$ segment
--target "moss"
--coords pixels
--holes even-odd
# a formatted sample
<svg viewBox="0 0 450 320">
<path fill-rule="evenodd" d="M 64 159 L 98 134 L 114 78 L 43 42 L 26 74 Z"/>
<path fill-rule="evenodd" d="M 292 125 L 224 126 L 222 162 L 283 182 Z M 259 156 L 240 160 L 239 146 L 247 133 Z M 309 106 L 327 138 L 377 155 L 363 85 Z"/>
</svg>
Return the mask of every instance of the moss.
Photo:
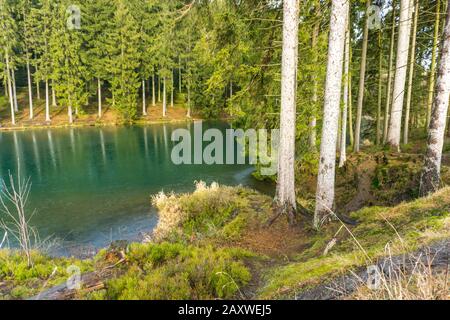
<svg viewBox="0 0 450 320">
<path fill-rule="evenodd" d="M 250 255 L 246 251 L 235 249 L 218 249 L 211 246 L 201 247 L 167 243 L 160 244 L 134 245 L 130 248 L 127 258 L 129 262 L 126 274 L 106 283 L 106 289 L 93 295 L 89 294 L 84 298 L 93 299 L 125 299 L 129 300 L 188 299 L 203 299 L 230 298 L 235 297 L 241 287 L 247 284 L 251 278 L 250 272 L 242 261 Z"/>
<path fill-rule="evenodd" d="M 348 231 L 339 224 L 335 224 L 322 233 L 317 235 L 311 246 L 295 259 L 300 262 L 295 262 L 283 267 L 276 267 L 271 271 L 266 279 L 266 284 L 259 293 L 261 298 L 269 298 L 292 297 L 295 293 L 320 283 L 329 281 L 344 271 L 370 263 L 379 258 L 385 256 L 386 245 L 390 246 L 390 252 L 394 255 L 410 252 L 438 240 L 450 237 L 450 187 L 440 191 L 431 197 L 420 199 L 391 208 L 376 207 L 363 209 L 352 214 L 353 218 L 358 219 L 359 225 Z M 331 250 L 331 256 L 320 256 L 328 243 L 335 237 L 339 241 Z M 315 254 L 317 258 L 310 258 Z"/>
</svg>

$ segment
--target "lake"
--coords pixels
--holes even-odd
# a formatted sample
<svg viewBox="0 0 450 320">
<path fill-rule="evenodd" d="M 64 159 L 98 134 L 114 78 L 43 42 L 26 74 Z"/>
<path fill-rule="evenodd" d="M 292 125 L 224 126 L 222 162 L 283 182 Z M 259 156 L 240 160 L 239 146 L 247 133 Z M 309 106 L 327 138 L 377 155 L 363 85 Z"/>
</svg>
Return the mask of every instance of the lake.
<svg viewBox="0 0 450 320">
<path fill-rule="evenodd" d="M 150 202 L 151 195 L 161 191 L 188 192 L 194 190 L 194 182 L 199 179 L 210 183 L 214 181 L 228 185 L 244 185 L 264 191 L 271 190 L 268 186 L 256 181 L 251 175 L 253 168 L 247 165 L 174 165 L 171 160 L 171 151 L 175 143 L 171 141 L 171 133 L 178 128 L 184 128 L 193 131 L 193 123 L 153 125 L 149 126 L 49 129 L 32 130 L 20 132 L 0 132 L 0 176 L 6 180 L 9 171 L 16 176 L 19 166 L 22 177 L 31 178 L 32 188 L 28 206 L 28 213 L 36 211 L 30 223 L 38 230 L 41 239 L 51 237 L 59 239 L 65 254 L 71 254 L 72 248 L 89 247 L 96 248 L 103 247 L 115 240 L 137 240 L 140 234 L 151 231 L 157 222 L 157 214 Z M 224 131 L 230 126 L 221 122 L 203 122 L 203 130 L 214 127 Z M 0 219 L 6 217 L 0 212 Z"/>
</svg>

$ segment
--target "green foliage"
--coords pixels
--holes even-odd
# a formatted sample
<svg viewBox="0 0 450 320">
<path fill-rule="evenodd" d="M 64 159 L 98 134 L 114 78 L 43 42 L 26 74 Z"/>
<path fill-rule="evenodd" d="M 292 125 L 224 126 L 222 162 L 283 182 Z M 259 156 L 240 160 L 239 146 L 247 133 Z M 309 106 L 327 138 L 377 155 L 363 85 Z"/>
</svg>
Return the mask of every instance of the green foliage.
<svg viewBox="0 0 450 320">
<path fill-rule="evenodd" d="M 51 286 L 58 285 L 67 280 L 70 275 L 66 269 L 70 266 L 76 266 L 80 268 L 81 272 L 86 272 L 92 270 L 93 264 L 89 261 L 82 261 L 74 259 L 58 258 L 51 258 L 38 252 L 32 252 L 33 267 L 29 267 L 25 256 L 16 251 L 0 250 L 0 281 L 10 285 L 14 289 L 6 294 L 0 290 L 0 299 L 5 298 L 11 298 L 16 299 L 23 298 L 27 298 L 35 295 L 47 286 Z"/>
<path fill-rule="evenodd" d="M 96 299 L 157 300 L 206 299 L 223 299 L 236 297 L 241 287 L 248 283 L 251 277 L 250 273 L 241 260 L 246 254 L 237 250 L 223 249 L 216 249 L 210 246 L 204 247 L 187 246 L 176 243 L 160 243 L 162 244 L 132 245 L 129 250 L 128 257 L 130 264 L 126 273 L 122 276 L 107 283 L 107 289 L 88 298 Z"/>
</svg>

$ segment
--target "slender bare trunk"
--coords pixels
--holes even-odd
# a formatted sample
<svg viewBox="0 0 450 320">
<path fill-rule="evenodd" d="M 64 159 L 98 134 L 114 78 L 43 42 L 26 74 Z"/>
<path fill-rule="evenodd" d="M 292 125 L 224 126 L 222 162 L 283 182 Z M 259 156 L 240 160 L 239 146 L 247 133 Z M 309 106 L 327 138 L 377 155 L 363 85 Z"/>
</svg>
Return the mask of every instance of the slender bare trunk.
<svg viewBox="0 0 450 320">
<path fill-rule="evenodd" d="M 15 110 L 14 103 L 13 92 L 12 83 L 10 66 L 9 61 L 9 57 L 7 49 L 4 51 L 6 52 L 5 57 L 6 65 L 7 77 L 7 81 L 9 97 L 11 114 L 11 119 L 12 125 L 15 125 L 16 124 L 15 119 Z"/>
<path fill-rule="evenodd" d="M 400 19 L 398 42 L 396 67 L 394 84 L 392 108 L 387 141 L 390 146 L 395 149 L 400 150 L 401 127 L 403 106 L 404 102 L 409 50 L 411 26 L 412 25 L 411 21 L 413 8 L 413 0 L 401 0 Z"/>
<path fill-rule="evenodd" d="M 172 70 L 172 79 L 171 83 L 172 81 L 171 92 L 171 106 L 173 109 L 174 105 L 174 70 Z"/>
<path fill-rule="evenodd" d="M 379 63 L 378 69 L 378 93 L 377 112 L 377 116 L 376 137 L 376 144 L 379 145 L 381 144 L 382 132 L 381 133 L 382 127 L 381 129 L 382 97 L 382 83 L 383 65 L 382 61 L 383 56 L 382 43 L 382 34 L 381 29 L 378 34 Z"/>
<path fill-rule="evenodd" d="M 450 5 L 447 8 L 447 16 L 442 46 L 438 77 L 436 88 L 436 93 L 430 122 L 428 144 L 424 167 L 421 178 L 420 189 L 420 195 L 425 196 L 436 191 L 440 186 L 440 176 L 442 153 L 444 142 L 446 119 L 448 110 L 450 91 Z"/>
<path fill-rule="evenodd" d="M 429 87 L 428 91 L 427 112 L 427 119 L 426 126 L 428 129 L 430 122 L 432 105 L 433 101 L 435 85 L 436 72 L 438 43 L 439 41 L 440 14 L 440 0 L 437 0 L 436 7 L 436 13 L 434 31 L 433 41 L 432 54 L 430 72 Z"/>
<path fill-rule="evenodd" d="M 383 143 L 387 142 L 389 124 L 392 93 L 392 84 L 393 76 L 392 78 L 394 63 L 394 57 L 395 41 L 396 19 L 395 1 L 393 1 L 392 18 L 392 24 L 390 44 L 389 62 L 388 73 L 387 88 L 386 99 L 386 103 L 384 121 L 383 139 Z"/>
<path fill-rule="evenodd" d="M 98 91 L 98 117 L 101 118 L 102 116 L 102 87 L 100 78 L 97 79 Z"/>
<path fill-rule="evenodd" d="M 348 113 L 349 91 L 349 80 L 350 58 L 350 27 L 349 23 L 346 23 L 347 29 L 345 39 L 345 50 L 344 73 L 343 101 L 342 121 L 341 130 L 341 146 L 339 166 L 341 168 L 345 165 L 347 158 L 347 121 Z M 350 17 L 347 18 L 350 20 Z"/>
<path fill-rule="evenodd" d="M 313 108 L 312 112 L 313 114 L 310 120 L 309 127 L 310 132 L 309 133 L 309 146 L 311 151 L 316 151 L 317 139 L 317 118 L 316 118 L 318 98 L 318 79 L 316 74 L 314 71 L 312 78 L 312 87 L 313 85 L 312 92 L 312 98 Z M 317 50 L 317 46 L 320 29 L 320 21 L 318 18 L 317 21 L 314 25 L 313 30 L 311 43 L 311 47 L 313 56 L 313 63 L 316 64 L 318 60 Z M 318 0 L 316 3 L 316 15 L 320 17 L 321 11 L 321 5 Z"/>
<path fill-rule="evenodd" d="M 415 0 L 416 4 L 415 5 L 415 10 L 412 35 L 412 40 L 410 58 L 409 76 L 408 83 L 408 91 L 407 96 L 405 117 L 404 130 L 404 136 L 403 138 L 404 144 L 408 144 L 409 140 L 410 111 L 411 110 L 412 94 L 414 75 L 415 63 L 416 37 L 418 21 L 419 9 L 419 1 Z"/>
<path fill-rule="evenodd" d="M 55 81 L 51 80 L 51 86 L 52 102 L 52 106 L 55 107 L 57 106 L 56 98 L 56 94 L 54 86 L 54 82 Z"/>
<path fill-rule="evenodd" d="M 156 104 L 156 100 L 155 83 L 155 75 L 153 72 L 152 79 L 152 106 L 155 106 Z"/>
<path fill-rule="evenodd" d="M 17 91 L 16 81 L 15 77 L 15 73 L 14 69 L 11 69 L 12 80 L 13 88 L 14 107 L 15 112 L 19 112 L 18 104 Z"/>
<path fill-rule="evenodd" d="M 32 120 L 34 116 L 33 109 L 33 100 L 32 85 L 31 74 L 29 58 L 27 58 L 27 64 L 26 62 L 27 72 L 28 89 L 29 103 L 29 119 Z"/>
<path fill-rule="evenodd" d="M 283 34 L 282 57 L 281 86 L 281 104 L 280 127 L 280 143 L 278 164 L 279 168 L 277 186 L 277 201 L 280 208 L 287 213 L 291 223 L 294 222 L 294 213 L 296 209 L 295 180 L 295 141 L 296 119 L 297 70 L 298 62 L 298 35 L 299 13 L 299 2 L 296 0 L 285 0 L 283 6 Z"/>
<path fill-rule="evenodd" d="M 166 87 L 166 78 L 163 78 L 163 117 L 166 117 L 167 110 Z"/>
<path fill-rule="evenodd" d="M 50 116 L 50 110 L 49 93 L 49 82 L 47 78 L 45 81 L 45 114 L 46 122 L 50 122 L 51 121 Z"/>
<path fill-rule="evenodd" d="M 368 44 L 369 32 L 369 20 L 368 11 L 371 1 L 366 1 L 365 23 L 364 27 L 363 36 L 362 51 L 360 67 L 360 75 L 358 96 L 357 107 L 356 121 L 355 128 L 355 135 L 354 152 L 359 152 L 360 148 L 362 113 L 363 106 L 364 102 L 365 80 L 366 75 L 367 55 Z"/>
<path fill-rule="evenodd" d="M 143 105 L 143 115 L 146 116 L 147 114 L 146 101 L 145 80 L 143 80 L 142 83 L 142 87 L 143 93 L 142 91 Z"/>
<path fill-rule="evenodd" d="M 324 113 L 321 148 L 319 166 L 316 200 L 316 207 L 314 219 L 314 224 L 316 228 L 320 228 L 325 219 L 333 208 L 335 195 L 336 143 L 338 136 L 337 130 L 339 121 L 343 66 L 346 28 L 349 9 L 349 0 L 332 0 L 330 31 L 328 51 L 328 59 L 324 103 Z"/>
</svg>

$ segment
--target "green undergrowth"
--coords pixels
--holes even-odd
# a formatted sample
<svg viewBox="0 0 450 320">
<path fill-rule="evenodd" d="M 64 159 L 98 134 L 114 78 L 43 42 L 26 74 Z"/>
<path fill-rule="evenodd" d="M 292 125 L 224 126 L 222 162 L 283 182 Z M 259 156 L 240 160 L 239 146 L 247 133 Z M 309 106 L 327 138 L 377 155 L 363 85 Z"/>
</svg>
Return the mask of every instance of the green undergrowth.
<svg viewBox="0 0 450 320">
<path fill-rule="evenodd" d="M 252 190 L 242 187 L 232 187 L 220 186 L 214 183 L 210 186 L 206 186 L 203 182 L 199 182 L 194 193 L 177 195 L 160 193 L 152 199 L 154 205 L 158 208 L 160 220 L 153 234 L 155 240 L 169 240 L 173 242 L 182 241 L 198 241 L 214 239 L 220 241 L 237 241 L 249 225 L 264 223 L 270 216 L 271 199 Z"/>
<path fill-rule="evenodd" d="M 265 280 L 265 284 L 259 292 L 259 297 L 272 299 L 281 298 L 292 298 L 297 294 L 325 282 L 329 281 L 343 273 L 347 273 L 354 268 L 372 264 L 377 259 L 389 255 L 395 255 L 412 252 L 435 241 L 450 238 L 450 188 L 447 188 L 430 197 L 399 205 L 392 208 L 375 207 L 363 209 L 352 214 L 352 218 L 357 219 L 359 223 L 355 228 L 346 227 L 337 221 L 330 225 L 314 238 L 310 248 L 301 253 L 288 265 L 272 268 Z"/>
<path fill-rule="evenodd" d="M 240 298 L 240 288 L 246 285 L 251 280 L 251 273 L 242 261 L 253 255 L 243 250 L 235 249 L 216 248 L 212 246 L 192 246 L 179 243 L 170 243 L 164 242 L 157 244 L 133 244 L 128 248 L 126 269 L 123 275 L 106 282 L 106 289 L 93 293 L 85 295 L 85 299 L 116 300 L 158 300 L 167 299 L 171 300 L 190 299 L 221 299 Z"/>
<path fill-rule="evenodd" d="M 71 275 L 71 270 L 77 268 L 82 272 L 87 272 L 92 270 L 93 266 L 92 261 L 83 261 L 75 259 L 61 258 L 52 258 L 36 251 L 32 252 L 32 267 L 28 266 L 27 260 L 24 255 L 16 251 L 8 250 L 0 250 L 0 299 L 20 299 L 33 296 L 53 286 L 58 285 L 67 280 Z"/>
</svg>

